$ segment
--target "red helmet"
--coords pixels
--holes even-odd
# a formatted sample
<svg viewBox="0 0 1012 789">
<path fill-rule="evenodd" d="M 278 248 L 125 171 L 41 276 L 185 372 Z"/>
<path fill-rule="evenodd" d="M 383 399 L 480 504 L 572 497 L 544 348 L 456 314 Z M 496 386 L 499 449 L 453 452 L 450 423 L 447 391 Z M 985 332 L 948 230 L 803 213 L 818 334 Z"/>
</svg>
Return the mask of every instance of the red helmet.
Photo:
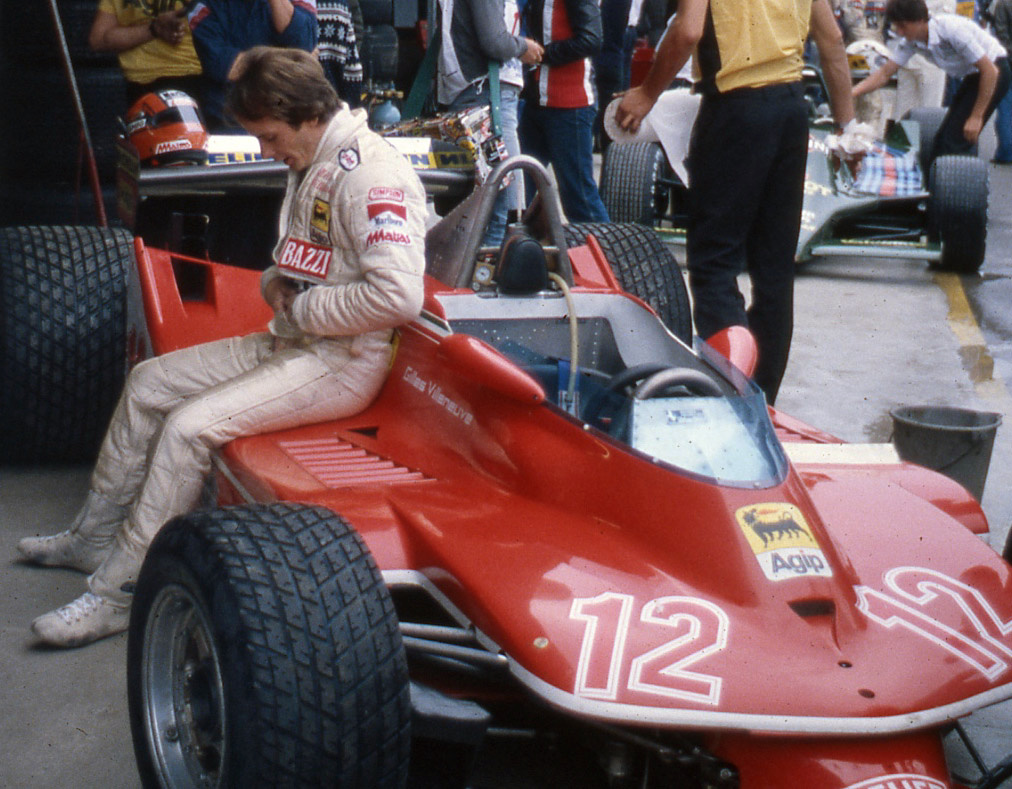
<svg viewBox="0 0 1012 789">
<path fill-rule="evenodd" d="M 204 164 L 207 160 L 208 135 L 196 102 L 185 92 L 174 90 L 163 90 L 142 96 L 128 111 L 125 122 L 127 136 L 138 152 L 141 163 L 156 166 L 166 166 L 188 164 Z"/>
</svg>

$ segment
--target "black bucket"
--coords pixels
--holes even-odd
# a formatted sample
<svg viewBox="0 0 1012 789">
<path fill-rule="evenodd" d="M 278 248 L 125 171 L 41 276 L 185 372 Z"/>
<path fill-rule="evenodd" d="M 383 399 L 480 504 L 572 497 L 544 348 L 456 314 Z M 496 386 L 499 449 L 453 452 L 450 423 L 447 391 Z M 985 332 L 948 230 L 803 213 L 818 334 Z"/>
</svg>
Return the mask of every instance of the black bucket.
<svg viewBox="0 0 1012 789">
<path fill-rule="evenodd" d="M 982 497 L 997 429 L 1003 420 L 1000 414 L 946 406 L 909 406 L 894 409 L 890 412 L 893 422 L 893 442 L 901 459 L 933 469 L 960 483 L 980 501 Z"/>
</svg>

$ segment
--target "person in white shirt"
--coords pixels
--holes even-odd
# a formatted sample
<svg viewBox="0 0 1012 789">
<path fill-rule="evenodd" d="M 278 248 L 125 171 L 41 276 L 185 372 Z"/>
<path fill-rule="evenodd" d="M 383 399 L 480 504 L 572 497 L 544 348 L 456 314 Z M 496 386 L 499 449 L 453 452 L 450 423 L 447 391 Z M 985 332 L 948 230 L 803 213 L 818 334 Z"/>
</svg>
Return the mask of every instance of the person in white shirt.
<svg viewBox="0 0 1012 789">
<path fill-rule="evenodd" d="M 952 14 L 929 15 L 925 0 L 889 0 L 886 10 L 887 18 L 900 39 L 892 45 L 890 59 L 872 74 L 853 87 L 854 98 L 884 86 L 894 74 L 918 53 L 961 82 L 932 145 L 929 160 L 945 154 L 971 154 L 982 129 L 1007 91 L 1012 78 L 1005 49 L 995 37 L 968 19 Z"/>
<path fill-rule="evenodd" d="M 945 95 L 947 78 L 945 72 L 940 69 L 921 55 L 916 53 L 897 74 L 895 102 L 892 111 L 891 117 L 896 120 L 901 119 L 911 110 L 922 107 L 942 107 Z M 930 16 L 936 16 L 943 13 L 955 14 L 957 8 L 955 0 L 925 0 Z"/>
</svg>

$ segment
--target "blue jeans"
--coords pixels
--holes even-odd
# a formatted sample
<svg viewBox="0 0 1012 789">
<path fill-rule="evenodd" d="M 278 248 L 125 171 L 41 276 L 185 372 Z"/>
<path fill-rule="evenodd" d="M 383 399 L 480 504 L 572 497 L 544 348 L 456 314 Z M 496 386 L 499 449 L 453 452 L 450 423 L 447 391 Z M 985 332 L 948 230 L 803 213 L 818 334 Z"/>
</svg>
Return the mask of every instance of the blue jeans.
<svg viewBox="0 0 1012 789">
<path fill-rule="evenodd" d="M 518 189 L 518 177 L 515 177 L 513 183 L 499 192 L 482 242 L 482 246 L 500 246 L 504 238 L 508 210 L 521 208 L 521 204 Z M 511 156 L 518 155 L 520 151 L 518 132 L 518 108 L 520 87 L 501 83 L 500 88 L 500 102 L 502 134 L 507 153 Z M 482 82 L 480 91 L 474 83 L 463 90 L 449 105 L 449 110 L 454 111 L 475 106 L 490 104 L 490 94 L 487 80 Z"/>
<path fill-rule="evenodd" d="M 997 108 L 995 125 L 998 143 L 994 155 L 995 160 L 1006 162 L 1012 162 L 1012 89 L 1010 89 L 999 103 Z"/>
<path fill-rule="evenodd" d="M 520 139 L 523 152 L 533 156 L 546 166 L 552 164 L 559 189 L 563 210 L 569 222 L 608 222 L 609 218 L 599 193 L 593 174 L 593 126 L 596 110 L 594 106 L 579 108 L 545 108 L 527 100 L 520 122 Z M 528 179 L 527 188 L 528 204 L 533 196 L 534 186 Z"/>
</svg>

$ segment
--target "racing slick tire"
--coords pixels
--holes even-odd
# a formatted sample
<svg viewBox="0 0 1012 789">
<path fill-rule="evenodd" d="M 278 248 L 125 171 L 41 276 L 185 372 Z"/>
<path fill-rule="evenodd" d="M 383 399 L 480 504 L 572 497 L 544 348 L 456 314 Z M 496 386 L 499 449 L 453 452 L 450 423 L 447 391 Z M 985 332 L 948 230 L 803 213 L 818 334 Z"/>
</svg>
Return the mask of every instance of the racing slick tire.
<svg viewBox="0 0 1012 789">
<path fill-rule="evenodd" d="M 688 345 L 692 344 L 692 322 L 688 293 L 682 273 L 675 258 L 651 228 L 633 223 L 575 223 L 564 227 L 567 245 L 583 245 L 588 234 L 593 234 L 602 248 L 622 288 L 650 305 L 673 334 Z"/>
<path fill-rule="evenodd" d="M 662 146 L 655 142 L 613 143 L 608 146 L 602 166 L 600 188 L 601 198 L 612 222 L 630 222 L 654 227 L 667 212 L 670 199 L 670 191 L 663 179 L 672 179 L 673 175 Z"/>
<path fill-rule="evenodd" d="M 0 353 L 3 359 L 0 374 L 0 462 L 69 462 L 93 459 L 122 386 L 125 370 L 125 297 L 127 268 L 133 260 L 133 236 L 126 231 L 83 226 L 53 227 L 32 226 L 0 228 Z"/>
<path fill-rule="evenodd" d="M 902 120 L 911 120 L 917 122 L 919 127 L 919 161 L 925 180 L 928 176 L 930 155 L 934 140 L 940 128 L 946 112 L 946 108 L 936 107 L 918 107 L 910 110 L 904 114 Z"/>
<path fill-rule="evenodd" d="M 410 747 L 410 699 L 406 659 L 392 600 L 372 557 L 360 536 L 340 517 L 323 508 L 281 503 L 200 511 L 173 519 L 160 531 L 146 555 L 133 600 L 127 647 L 128 706 L 136 760 L 145 787 L 397 787 L 406 784 Z"/>
<path fill-rule="evenodd" d="M 922 107 L 913 109 L 905 113 L 902 119 L 916 121 L 919 125 L 919 160 L 924 177 L 927 178 L 930 170 L 930 157 L 935 138 L 943 123 L 947 109 L 940 107 Z M 975 143 L 972 148 L 966 155 L 976 156 L 978 152 L 978 147 Z"/>
<path fill-rule="evenodd" d="M 988 201 L 988 174 L 986 164 L 978 158 L 967 156 L 940 156 L 933 162 L 929 179 L 929 234 L 941 242 L 941 258 L 938 264 L 943 268 L 961 273 L 973 273 L 979 269 L 985 257 Z"/>
</svg>

